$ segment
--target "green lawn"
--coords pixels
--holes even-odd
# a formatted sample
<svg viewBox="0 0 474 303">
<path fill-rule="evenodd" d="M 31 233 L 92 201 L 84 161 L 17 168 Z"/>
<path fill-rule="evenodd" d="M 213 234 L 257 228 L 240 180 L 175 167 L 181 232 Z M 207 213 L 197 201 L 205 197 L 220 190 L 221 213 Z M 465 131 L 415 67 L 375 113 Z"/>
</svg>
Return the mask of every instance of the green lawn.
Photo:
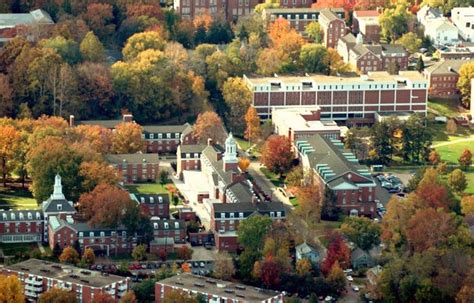
<svg viewBox="0 0 474 303">
<path fill-rule="evenodd" d="M 292 207 L 298 207 L 299 205 L 298 199 L 295 197 L 289 199 L 290 203 L 294 206 Z"/>
<path fill-rule="evenodd" d="M 241 138 L 235 137 L 234 138 L 239 146 L 240 146 L 241 149 L 245 151 L 250 148 L 251 144 L 246 140 Z"/>
<path fill-rule="evenodd" d="M 39 248 L 38 247 L 36 243 L 0 243 L 0 247 L 3 251 L 4 255 L 8 256 L 12 256 L 17 254 L 27 254 L 35 249 Z"/>
<path fill-rule="evenodd" d="M 467 171 L 465 172 L 467 180 L 468 185 L 465 191 L 466 194 L 474 194 L 474 167 L 472 167 Z"/>
<path fill-rule="evenodd" d="M 167 193 L 169 192 L 165 189 L 166 184 L 163 185 L 159 183 L 139 183 L 141 184 L 136 184 L 126 185 L 125 188 L 132 193 L 143 194 L 154 194 Z"/>
<path fill-rule="evenodd" d="M 458 115 L 464 111 L 459 105 L 459 101 L 455 100 L 447 99 L 433 98 L 428 101 L 428 109 L 431 109 L 445 116 L 449 117 L 453 117 L 457 115 Z"/>
<path fill-rule="evenodd" d="M 444 123 L 431 123 L 430 122 L 429 127 L 432 131 L 433 135 L 433 144 L 436 145 L 436 144 L 445 142 L 449 141 L 453 141 L 459 139 L 467 138 L 473 135 L 474 135 L 474 131 L 466 127 L 458 126 L 457 129 L 456 133 L 451 135 L 448 135 L 446 131 L 446 124 Z"/>
<path fill-rule="evenodd" d="M 281 186 L 283 182 L 280 179 L 277 175 L 268 170 L 269 169 L 265 167 L 261 167 L 260 170 L 265 176 L 268 179 L 276 186 Z"/>
<path fill-rule="evenodd" d="M 470 141 L 466 142 L 461 142 L 448 145 L 440 146 L 435 148 L 438 153 L 440 154 L 442 161 L 446 161 L 447 163 L 454 164 L 458 164 L 458 159 L 460 155 L 464 149 L 469 148 L 473 151 L 472 145 L 474 144 L 474 141 Z"/>
<path fill-rule="evenodd" d="M 31 192 L 27 190 L 13 190 L 1 187 L 0 188 L 0 209 L 35 209 L 39 207 L 36 201 L 33 197 Z"/>
</svg>

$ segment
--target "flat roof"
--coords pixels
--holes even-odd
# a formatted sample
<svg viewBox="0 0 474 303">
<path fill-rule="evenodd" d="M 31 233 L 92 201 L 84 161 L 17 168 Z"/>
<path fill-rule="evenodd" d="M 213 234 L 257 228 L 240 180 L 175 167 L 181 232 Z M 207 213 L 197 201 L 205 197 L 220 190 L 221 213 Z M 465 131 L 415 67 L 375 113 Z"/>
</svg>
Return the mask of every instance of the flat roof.
<svg viewBox="0 0 474 303">
<path fill-rule="evenodd" d="M 216 295 L 221 298 L 231 299 L 240 301 L 251 302 L 258 302 L 270 299 L 281 295 L 281 293 L 274 291 L 236 283 L 199 276 L 188 273 L 184 273 L 157 282 L 158 284 L 185 289 L 207 294 Z"/>
<path fill-rule="evenodd" d="M 283 109 L 274 108 L 272 112 L 272 116 L 275 123 L 284 124 L 279 126 L 285 126 L 286 128 L 290 128 L 294 131 L 340 131 L 340 127 L 333 121 L 307 120 L 303 116 L 310 116 L 316 111 L 320 110 L 320 107 L 306 108 L 299 108 L 281 108 Z"/>
<path fill-rule="evenodd" d="M 131 164 L 138 164 L 142 163 L 155 164 L 159 163 L 159 159 L 158 154 L 150 154 L 136 153 L 134 154 L 107 154 L 103 157 L 107 160 L 106 161 L 112 164 L 120 164 L 124 163 Z"/>
<path fill-rule="evenodd" d="M 109 285 L 113 283 L 124 282 L 128 278 L 115 275 L 105 274 L 99 272 L 76 267 L 75 266 L 62 264 L 36 259 L 29 259 L 25 261 L 4 267 L 4 270 L 50 278 L 72 283 L 101 288 Z"/>
<path fill-rule="evenodd" d="M 279 8 L 270 8 L 264 9 L 264 13 L 272 14 L 285 13 L 316 13 L 320 12 L 325 8 L 286 8 L 283 7 Z M 343 13 L 345 12 L 343 8 L 331 8 L 330 10 L 337 13 Z"/>
</svg>

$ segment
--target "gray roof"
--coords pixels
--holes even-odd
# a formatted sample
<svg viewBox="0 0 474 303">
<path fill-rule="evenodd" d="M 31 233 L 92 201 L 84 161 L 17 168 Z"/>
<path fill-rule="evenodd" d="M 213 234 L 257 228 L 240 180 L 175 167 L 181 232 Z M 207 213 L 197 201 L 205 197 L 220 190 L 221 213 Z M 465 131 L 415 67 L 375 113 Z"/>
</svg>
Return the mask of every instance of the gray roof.
<svg viewBox="0 0 474 303">
<path fill-rule="evenodd" d="M 381 44 L 382 49 L 382 53 L 385 55 L 386 54 L 402 54 L 407 55 L 407 52 L 405 48 L 400 44 Z"/>
<path fill-rule="evenodd" d="M 76 124 L 81 125 L 96 125 L 101 126 L 108 129 L 112 129 L 116 128 L 117 125 L 124 122 L 124 121 L 120 119 L 118 120 L 87 120 L 77 121 Z"/>
<path fill-rule="evenodd" d="M 27 25 L 35 23 L 46 24 L 54 24 L 53 20 L 47 12 L 41 9 L 37 9 L 29 13 L 19 14 L 0 14 L 0 29 L 5 28 L 11 28 L 20 25 Z"/>
<path fill-rule="evenodd" d="M 140 164 L 145 162 L 148 163 L 157 164 L 159 163 L 159 159 L 158 154 L 147 154 L 137 153 L 135 154 L 108 154 L 104 156 L 107 162 L 111 164 L 121 164 L 125 162 L 125 163 L 130 164 Z"/>
<path fill-rule="evenodd" d="M 192 128 L 190 124 L 186 123 L 185 124 L 177 125 L 143 125 L 142 128 L 144 133 L 181 133 L 187 128 Z"/>
<path fill-rule="evenodd" d="M 365 256 L 370 257 L 370 254 L 366 251 L 363 250 L 359 248 L 356 248 L 351 254 L 351 260 L 355 260 L 361 257 Z"/>
<path fill-rule="evenodd" d="M 34 221 L 43 220 L 43 213 L 41 210 L 37 209 L 35 210 L 10 210 L 6 211 L 4 210 L 0 210 L 0 221 L 22 221 L 20 222 Z"/>
<path fill-rule="evenodd" d="M 169 204 L 170 202 L 170 198 L 168 193 L 162 194 L 140 194 L 130 193 L 130 198 L 140 204 Z"/>
<path fill-rule="evenodd" d="M 214 213 L 238 213 L 243 212 L 244 216 L 248 216 L 253 213 L 267 214 L 270 212 L 277 212 L 279 211 L 285 214 L 285 208 L 282 202 L 259 202 L 255 203 L 249 202 L 241 202 L 239 203 L 213 203 L 213 207 Z M 235 216 L 237 218 L 239 217 Z"/>
<path fill-rule="evenodd" d="M 349 33 L 347 34 L 339 39 L 339 40 L 344 42 L 353 46 L 354 45 L 356 44 L 356 37 L 351 33 Z"/>
<path fill-rule="evenodd" d="M 208 145 L 200 144 L 189 144 L 185 145 L 184 144 L 180 145 L 180 152 L 183 153 L 201 153 L 207 146 Z"/>
<path fill-rule="evenodd" d="M 42 206 L 43 212 L 48 213 L 75 213 L 76 211 L 72 204 L 72 202 L 66 200 L 60 199 L 52 199 L 51 196 L 48 200 L 44 201 Z"/>
<path fill-rule="evenodd" d="M 321 12 L 324 8 L 288 8 L 282 7 L 280 8 L 268 8 L 264 10 L 265 13 L 272 14 L 282 14 L 284 13 L 288 14 L 295 13 L 307 13 L 305 14 L 317 13 Z M 343 13 L 345 12 L 343 8 L 331 8 L 330 10 L 337 13 Z"/>
<path fill-rule="evenodd" d="M 362 56 L 371 51 L 369 48 L 362 44 L 355 44 L 353 48 L 351 50 L 359 56 Z"/>
<path fill-rule="evenodd" d="M 317 253 L 317 250 L 313 248 L 313 247 L 309 245 L 305 242 L 304 242 L 301 244 L 296 246 L 295 249 L 297 251 L 301 254 L 307 254 L 313 252 Z"/>
<path fill-rule="evenodd" d="M 342 20 L 330 9 L 324 8 L 326 9 L 322 9 L 320 13 L 320 19 L 321 17 L 322 16 L 329 21 L 338 20 Z"/>
<path fill-rule="evenodd" d="M 213 279 L 188 273 L 184 273 L 182 274 L 173 276 L 157 282 L 159 284 L 175 287 L 179 289 L 184 289 L 199 293 L 214 295 L 238 301 L 239 302 L 264 302 L 271 301 L 271 299 L 281 295 L 280 293 L 272 290 L 260 289 L 253 286 L 248 286 L 227 281 Z"/>
<path fill-rule="evenodd" d="M 469 63 L 474 61 L 472 60 L 443 60 L 427 68 L 426 67 L 426 72 L 432 75 L 458 75 L 460 69 L 464 64 Z"/>
<path fill-rule="evenodd" d="M 175 245 L 174 238 L 170 237 L 164 237 L 162 238 L 157 238 L 151 241 L 150 244 L 151 245 L 164 245 L 168 246 L 169 245 Z"/>
<path fill-rule="evenodd" d="M 126 231 L 126 227 L 122 225 L 115 228 L 115 227 L 92 226 L 85 222 L 79 221 L 75 221 L 71 218 L 65 220 L 61 219 L 56 216 L 49 217 L 49 225 L 53 230 L 57 230 L 63 227 L 67 227 L 72 229 L 78 232 L 83 232 L 85 237 L 89 237 L 91 232 L 93 237 L 98 237 L 100 234 L 100 232 L 104 232 L 107 236 L 113 232 L 117 232 Z"/>
<path fill-rule="evenodd" d="M 172 219 L 170 220 L 164 219 L 166 220 L 159 219 L 153 216 L 150 220 L 153 226 L 153 229 L 158 230 L 178 230 L 185 229 L 185 221 L 183 220 L 176 220 Z M 166 229 L 166 223 L 168 227 Z"/>
<path fill-rule="evenodd" d="M 11 265 L 5 266 L 4 270 L 9 271 L 26 273 L 32 275 L 55 279 L 55 280 L 73 283 L 95 287 L 104 287 L 114 283 L 125 282 L 128 278 L 115 275 L 105 275 L 100 272 L 85 269 L 63 264 L 55 263 L 47 261 L 35 259 L 28 259 L 28 260 Z"/>
</svg>

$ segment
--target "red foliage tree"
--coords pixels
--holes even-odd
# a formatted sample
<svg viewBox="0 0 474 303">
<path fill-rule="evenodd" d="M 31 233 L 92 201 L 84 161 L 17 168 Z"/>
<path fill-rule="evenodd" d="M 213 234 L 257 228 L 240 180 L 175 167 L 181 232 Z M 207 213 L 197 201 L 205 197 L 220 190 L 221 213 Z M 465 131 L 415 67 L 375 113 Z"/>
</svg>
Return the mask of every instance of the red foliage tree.
<svg viewBox="0 0 474 303">
<path fill-rule="evenodd" d="M 93 303 L 116 303 L 115 299 L 113 298 L 108 294 L 104 292 L 100 292 L 94 296 Z"/>
<path fill-rule="evenodd" d="M 323 273 L 327 275 L 330 271 L 334 263 L 338 261 L 341 267 L 346 269 L 349 264 L 350 260 L 350 250 L 344 241 L 342 236 L 337 232 L 331 232 L 328 236 L 330 240 L 330 243 L 328 248 L 327 255 L 325 259 L 321 265 L 321 269 Z"/>
<path fill-rule="evenodd" d="M 280 282 L 280 279 L 281 269 L 277 262 L 274 259 L 272 255 L 266 257 L 262 264 L 260 268 L 260 275 L 261 279 L 265 286 L 269 288 L 277 286 Z"/>
<path fill-rule="evenodd" d="M 102 40 L 108 38 L 108 35 L 113 32 L 115 27 L 112 23 L 113 17 L 113 7 L 109 4 L 96 3 L 92 3 L 87 6 L 87 11 L 83 14 L 83 18 L 86 22 L 90 29 L 92 29 L 97 36 Z"/>
<path fill-rule="evenodd" d="M 159 20 L 163 20 L 163 12 L 159 4 L 132 4 L 127 7 L 127 17 L 132 18 L 137 18 L 143 16 L 145 16 L 158 19 Z"/>
<path fill-rule="evenodd" d="M 415 203 L 415 204 L 421 208 L 431 207 L 434 208 L 441 208 L 448 209 L 451 203 L 449 196 L 449 191 L 445 184 L 443 184 L 439 178 L 438 173 L 435 169 L 427 169 L 415 192 L 418 198 Z"/>
<path fill-rule="evenodd" d="M 292 153 L 290 140 L 286 136 L 272 135 L 267 140 L 264 145 L 262 149 L 262 153 L 261 160 L 264 165 L 271 171 L 275 173 L 281 174 L 286 172 L 290 169 L 293 158 L 293 153 Z"/>
<path fill-rule="evenodd" d="M 459 164 L 464 168 L 469 167 L 471 164 L 472 166 L 472 154 L 470 150 L 466 148 L 467 149 L 464 149 L 460 156 L 460 157 L 458 160 Z"/>
</svg>

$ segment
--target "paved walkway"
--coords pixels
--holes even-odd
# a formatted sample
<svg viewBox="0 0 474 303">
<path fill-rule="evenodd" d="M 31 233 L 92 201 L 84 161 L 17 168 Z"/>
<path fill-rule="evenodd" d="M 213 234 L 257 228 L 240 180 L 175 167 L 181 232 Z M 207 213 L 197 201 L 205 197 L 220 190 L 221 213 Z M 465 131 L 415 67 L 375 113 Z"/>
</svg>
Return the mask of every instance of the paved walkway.
<svg viewBox="0 0 474 303">
<path fill-rule="evenodd" d="M 42 254 L 45 254 L 46 252 L 41 242 L 37 242 L 38 246 L 39 249 Z"/>
<path fill-rule="evenodd" d="M 474 135 L 471 135 L 471 136 L 467 138 L 457 139 L 456 140 L 439 143 L 431 146 L 433 148 L 444 146 L 446 146 L 459 143 L 465 142 L 474 141 Z"/>
</svg>

